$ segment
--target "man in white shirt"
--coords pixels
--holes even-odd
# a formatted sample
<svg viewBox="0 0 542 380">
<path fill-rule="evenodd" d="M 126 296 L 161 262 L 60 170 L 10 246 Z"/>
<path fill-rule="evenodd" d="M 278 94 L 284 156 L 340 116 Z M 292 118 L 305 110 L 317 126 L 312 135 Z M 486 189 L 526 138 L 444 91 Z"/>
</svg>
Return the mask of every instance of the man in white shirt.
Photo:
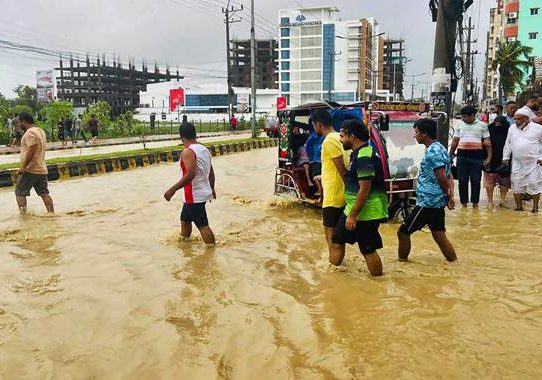
<svg viewBox="0 0 542 380">
<path fill-rule="evenodd" d="M 530 121 L 531 116 L 527 108 L 524 107 L 517 111 L 515 117 L 516 123 L 510 127 L 503 153 L 503 163 L 509 165 L 511 156 L 512 158 L 511 177 L 512 187 L 516 204 L 516 211 L 523 211 L 522 196 L 525 192 L 533 197 L 533 212 L 538 212 L 539 201 L 542 190 L 542 125 Z"/>
</svg>

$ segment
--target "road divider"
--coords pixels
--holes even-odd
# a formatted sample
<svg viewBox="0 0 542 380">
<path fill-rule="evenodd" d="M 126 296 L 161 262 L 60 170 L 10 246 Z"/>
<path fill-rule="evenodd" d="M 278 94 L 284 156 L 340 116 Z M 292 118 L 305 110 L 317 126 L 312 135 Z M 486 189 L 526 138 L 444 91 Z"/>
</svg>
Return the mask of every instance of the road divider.
<svg viewBox="0 0 542 380">
<path fill-rule="evenodd" d="M 155 165 L 162 163 L 169 163 L 179 161 L 182 150 L 181 146 L 178 150 L 156 151 L 109 158 L 92 159 L 74 162 L 70 162 L 48 165 L 48 181 L 65 180 L 78 177 L 89 176 L 122 171 Z M 277 140 L 273 139 L 245 141 L 226 143 L 220 143 L 220 142 L 205 144 L 213 156 L 218 156 L 258 149 L 273 147 L 277 147 Z M 0 170 L 0 188 L 13 186 L 17 183 L 18 173 L 18 169 Z"/>
</svg>

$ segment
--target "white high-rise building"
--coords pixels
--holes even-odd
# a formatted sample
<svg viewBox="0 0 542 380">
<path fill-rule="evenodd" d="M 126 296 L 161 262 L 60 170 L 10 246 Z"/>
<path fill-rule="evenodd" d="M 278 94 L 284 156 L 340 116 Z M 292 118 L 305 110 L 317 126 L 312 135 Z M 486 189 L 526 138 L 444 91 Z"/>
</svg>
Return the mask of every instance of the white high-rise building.
<svg viewBox="0 0 542 380">
<path fill-rule="evenodd" d="M 374 18 L 344 21 L 339 18 L 339 9 L 335 7 L 316 7 L 318 8 L 284 9 L 279 11 L 280 34 L 279 41 L 279 92 L 288 98 L 288 105 L 294 106 L 311 101 L 325 99 L 342 102 L 364 100 L 370 97 L 390 98 L 389 93 L 381 90 L 383 79 L 383 40 L 380 36 L 378 24 Z"/>
</svg>

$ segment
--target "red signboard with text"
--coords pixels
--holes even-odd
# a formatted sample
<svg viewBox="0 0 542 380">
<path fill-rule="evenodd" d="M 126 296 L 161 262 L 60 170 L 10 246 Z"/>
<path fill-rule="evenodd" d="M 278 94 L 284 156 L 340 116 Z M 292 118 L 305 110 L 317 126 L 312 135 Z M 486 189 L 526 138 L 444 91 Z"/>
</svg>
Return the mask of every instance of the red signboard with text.
<svg viewBox="0 0 542 380">
<path fill-rule="evenodd" d="M 277 103 L 276 101 L 277 111 L 279 111 L 283 109 L 287 108 L 287 98 L 283 96 L 279 96 L 281 97 L 277 97 Z"/>
<path fill-rule="evenodd" d="M 177 89 L 170 89 L 170 95 L 169 99 L 170 105 L 170 111 L 172 112 L 176 110 L 179 106 L 183 106 L 185 103 L 184 89 L 183 88 L 179 88 Z"/>
</svg>

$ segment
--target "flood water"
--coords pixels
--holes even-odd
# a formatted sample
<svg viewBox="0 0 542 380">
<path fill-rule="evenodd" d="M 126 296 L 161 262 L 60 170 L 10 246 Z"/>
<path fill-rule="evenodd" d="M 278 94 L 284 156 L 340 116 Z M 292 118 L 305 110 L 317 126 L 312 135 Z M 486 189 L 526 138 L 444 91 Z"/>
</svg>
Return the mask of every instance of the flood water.
<svg viewBox="0 0 542 380">
<path fill-rule="evenodd" d="M 219 245 L 206 249 L 199 238 L 187 242 L 178 239 L 179 196 L 169 204 L 162 199 L 163 191 L 177 179 L 178 167 L 173 164 L 49 184 L 58 210 L 54 217 L 43 216 L 43 206 L 33 193 L 28 206 L 33 214 L 19 218 L 11 190 L 0 193 L 0 379 L 63 379 L 80 378 L 175 379 L 287 379 L 540 378 L 542 354 L 542 254 L 540 234 L 542 216 L 505 210 L 456 210 L 447 214 L 449 236 L 456 248 L 460 260 L 448 265 L 426 231 L 415 234 L 410 263 L 396 261 L 396 224 L 382 226 L 385 248 L 380 251 L 385 271 L 383 278 L 371 279 L 356 247 L 347 248 L 347 258 L 340 270 L 330 269 L 318 211 L 272 197 L 276 148 L 215 158 L 218 199 L 207 208 Z"/>
</svg>

